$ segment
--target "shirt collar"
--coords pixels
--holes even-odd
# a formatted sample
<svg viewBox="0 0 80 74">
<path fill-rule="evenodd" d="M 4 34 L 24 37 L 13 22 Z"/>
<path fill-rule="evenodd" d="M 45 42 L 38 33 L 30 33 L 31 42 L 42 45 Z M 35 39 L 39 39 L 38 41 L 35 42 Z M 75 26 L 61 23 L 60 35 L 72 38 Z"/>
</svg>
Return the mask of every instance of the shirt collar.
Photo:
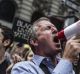
<svg viewBox="0 0 80 74">
<path fill-rule="evenodd" d="M 39 66 L 42 61 L 45 57 L 37 55 L 34 55 L 32 61 Z"/>
<path fill-rule="evenodd" d="M 43 59 L 47 57 L 40 56 L 38 55 L 34 55 L 32 61 L 39 66 Z"/>
<path fill-rule="evenodd" d="M 39 66 L 43 59 L 46 58 L 48 59 L 46 60 L 50 60 L 50 58 L 48 57 L 44 57 L 39 55 L 35 55 L 35 53 L 32 59 L 33 62 Z M 56 57 L 57 61 L 59 62 L 61 58 L 60 57 Z"/>
</svg>

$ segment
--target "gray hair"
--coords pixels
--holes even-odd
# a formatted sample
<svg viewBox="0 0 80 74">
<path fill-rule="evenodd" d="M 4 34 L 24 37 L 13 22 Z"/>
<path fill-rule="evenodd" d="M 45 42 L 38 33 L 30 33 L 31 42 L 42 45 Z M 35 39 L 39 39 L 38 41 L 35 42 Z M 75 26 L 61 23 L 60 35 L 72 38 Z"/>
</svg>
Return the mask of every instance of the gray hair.
<svg viewBox="0 0 80 74">
<path fill-rule="evenodd" d="M 31 25 L 31 26 L 28 30 L 28 34 L 27 41 L 29 44 L 30 40 L 34 40 L 38 38 L 37 37 L 36 33 L 38 29 L 39 25 L 38 27 L 39 24 L 38 23 L 43 20 L 50 21 L 47 17 L 42 17 L 40 18 L 33 23 L 33 25 Z"/>
</svg>

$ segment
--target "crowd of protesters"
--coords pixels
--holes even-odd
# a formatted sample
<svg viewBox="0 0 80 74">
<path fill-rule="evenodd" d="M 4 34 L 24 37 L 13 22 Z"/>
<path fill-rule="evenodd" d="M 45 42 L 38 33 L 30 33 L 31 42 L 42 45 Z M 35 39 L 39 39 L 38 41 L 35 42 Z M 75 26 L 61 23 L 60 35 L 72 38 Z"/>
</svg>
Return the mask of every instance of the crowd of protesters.
<svg viewBox="0 0 80 74">
<path fill-rule="evenodd" d="M 30 46 L 28 44 L 24 43 L 22 43 L 14 41 L 14 35 L 13 31 L 9 28 L 5 26 L 3 25 L 5 24 L 0 24 L 0 74 L 11 74 L 11 70 L 15 63 L 16 64 L 18 62 L 26 60 L 31 60 L 32 56 L 33 56 L 33 52 L 31 50 Z"/>
</svg>

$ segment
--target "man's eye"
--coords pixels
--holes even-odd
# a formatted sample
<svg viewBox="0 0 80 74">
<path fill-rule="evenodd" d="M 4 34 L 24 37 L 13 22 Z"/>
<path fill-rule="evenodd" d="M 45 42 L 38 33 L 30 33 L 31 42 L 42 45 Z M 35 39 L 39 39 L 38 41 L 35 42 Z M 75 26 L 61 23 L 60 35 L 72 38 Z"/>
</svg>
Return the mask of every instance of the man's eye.
<svg viewBox="0 0 80 74">
<path fill-rule="evenodd" d="M 46 29 L 47 30 L 51 29 L 51 27 L 49 26 L 47 26 Z"/>
</svg>

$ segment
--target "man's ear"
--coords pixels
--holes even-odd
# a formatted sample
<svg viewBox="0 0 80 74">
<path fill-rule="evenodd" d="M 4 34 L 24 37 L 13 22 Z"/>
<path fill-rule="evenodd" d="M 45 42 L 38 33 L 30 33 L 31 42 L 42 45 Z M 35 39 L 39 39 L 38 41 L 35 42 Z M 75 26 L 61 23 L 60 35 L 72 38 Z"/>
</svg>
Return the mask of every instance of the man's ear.
<svg viewBox="0 0 80 74">
<path fill-rule="evenodd" d="M 8 46 L 10 43 L 10 39 L 8 39 L 4 41 L 4 46 Z"/>
<path fill-rule="evenodd" d="M 38 46 L 38 41 L 36 40 L 30 40 L 30 44 L 36 46 Z"/>
</svg>

